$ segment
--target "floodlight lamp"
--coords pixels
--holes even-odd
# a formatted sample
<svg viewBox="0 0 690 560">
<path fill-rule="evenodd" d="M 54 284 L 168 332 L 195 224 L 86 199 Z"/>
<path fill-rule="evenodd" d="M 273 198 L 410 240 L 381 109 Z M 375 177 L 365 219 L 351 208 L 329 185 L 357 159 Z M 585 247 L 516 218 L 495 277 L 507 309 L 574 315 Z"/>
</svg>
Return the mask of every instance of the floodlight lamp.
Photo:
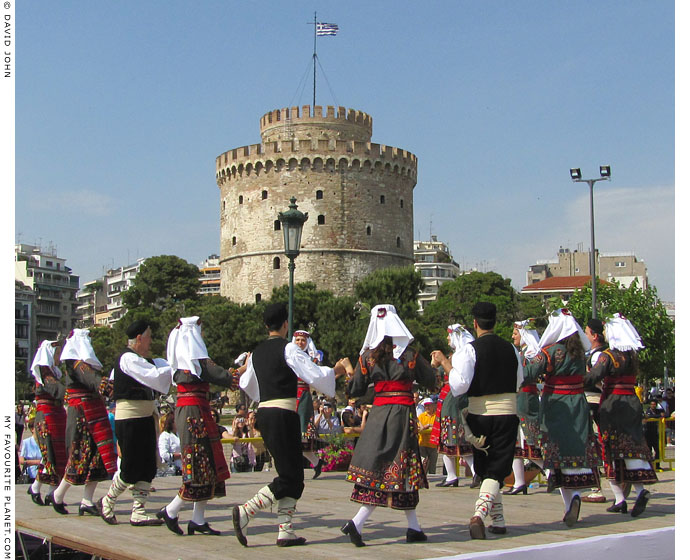
<svg viewBox="0 0 690 560">
<path fill-rule="evenodd" d="M 578 180 L 582 178 L 581 172 L 580 168 L 571 168 L 570 171 L 571 179 L 574 180 Z"/>
<path fill-rule="evenodd" d="M 600 173 L 601 177 L 606 178 L 610 178 L 611 176 L 611 171 L 610 166 L 600 166 Z"/>
</svg>

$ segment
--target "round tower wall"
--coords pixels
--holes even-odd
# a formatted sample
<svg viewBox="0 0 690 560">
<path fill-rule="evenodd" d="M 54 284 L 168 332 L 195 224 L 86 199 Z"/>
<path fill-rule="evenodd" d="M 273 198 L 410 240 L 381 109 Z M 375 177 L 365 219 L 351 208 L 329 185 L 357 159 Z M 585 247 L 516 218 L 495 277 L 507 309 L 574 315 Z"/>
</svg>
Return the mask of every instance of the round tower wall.
<svg viewBox="0 0 690 560">
<path fill-rule="evenodd" d="M 263 143 L 278 141 L 301 139 L 358 141 L 367 142 L 371 140 L 373 119 L 363 112 L 341 107 L 327 106 L 325 116 L 322 106 L 315 106 L 312 114 L 310 105 L 306 105 L 301 108 L 297 107 L 279 109 L 266 113 L 260 120 L 261 139 Z"/>
</svg>

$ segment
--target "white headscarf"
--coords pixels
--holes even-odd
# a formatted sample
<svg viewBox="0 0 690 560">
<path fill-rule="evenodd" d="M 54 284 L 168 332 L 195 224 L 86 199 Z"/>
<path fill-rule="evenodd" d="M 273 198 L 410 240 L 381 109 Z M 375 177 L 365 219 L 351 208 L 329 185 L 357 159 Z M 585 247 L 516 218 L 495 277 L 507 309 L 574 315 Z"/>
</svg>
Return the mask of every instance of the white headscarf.
<svg viewBox="0 0 690 560">
<path fill-rule="evenodd" d="M 526 327 L 530 322 L 529 318 L 528 320 L 514 322 L 514 325 L 521 337 L 521 344 L 525 345 L 526 347 L 524 354 L 526 358 L 530 359 L 538 354 L 540 347 L 539 342 L 541 341 L 537 331 L 533 329 L 526 329 Z"/>
<path fill-rule="evenodd" d="M 450 345 L 454 352 L 458 352 L 467 344 L 473 341 L 474 339 L 473 335 L 466 330 L 462 325 L 455 323 L 457 324 L 449 325 L 447 329 L 450 337 Z"/>
<path fill-rule="evenodd" d="M 583 345 L 585 351 L 589 350 L 591 345 L 584 332 L 576 320 L 567 309 L 558 309 L 551 314 L 549 318 L 549 323 L 541 338 L 539 344 L 539 348 L 544 348 L 562 340 L 574 333 L 577 332 Z"/>
<path fill-rule="evenodd" d="M 296 344 L 295 339 L 298 334 L 306 336 L 307 340 L 307 346 L 304 351 L 313 359 L 320 359 L 319 353 L 311 336 L 309 332 L 304 330 L 298 330 L 293 333 L 292 342 Z"/>
<path fill-rule="evenodd" d="M 641 338 L 636 330 L 629 320 L 620 314 L 616 312 L 612 318 L 607 321 L 605 325 L 605 334 L 610 348 L 622 351 L 633 350 L 637 351 L 644 348 Z"/>
<path fill-rule="evenodd" d="M 74 329 L 70 334 L 66 341 L 60 357 L 61 361 L 63 362 L 69 359 L 74 360 L 80 360 L 85 362 L 97 370 L 101 370 L 103 366 L 100 361 L 96 356 L 93 348 L 91 342 L 88 329 Z"/>
<path fill-rule="evenodd" d="M 56 348 L 52 345 L 57 341 L 44 340 L 38 349 L 32 363 L 31 367 L 32 375 L 40 385 L 44 385 L 40 373 L 40 366 L 45 366 L 49 367 L 58 380 L 61 378 L 62 374 L 61 370 L 55 365 L 54 357 Z"/>
<path fill-rule="evenodd" d="M 377 347 L 383 340 L 387 336 L 392 338 L 394 346 L 393 351 L 394 358 L 398 359 L 402 354 L 410 342 L 414 338 L 397 314 L 396 308 L 392 305 L 384 304 L 375 306 L 371 311 L 370 321 L 367 333 L 360 354 L 363 354 L 366 350 Z"/>
<path fill-rule="evenodd" d="M 200 378 L 201 372 L 200 359 L 205 359 L 209 358 L 206 346 L 201 336 L 201 327 L 198 316 L 181 318 L 178 325 L 170 332 L 167 345 L 167 361 L 174 371 L 180 369 L 189 371 L 194 375 Z"/>
</svg>

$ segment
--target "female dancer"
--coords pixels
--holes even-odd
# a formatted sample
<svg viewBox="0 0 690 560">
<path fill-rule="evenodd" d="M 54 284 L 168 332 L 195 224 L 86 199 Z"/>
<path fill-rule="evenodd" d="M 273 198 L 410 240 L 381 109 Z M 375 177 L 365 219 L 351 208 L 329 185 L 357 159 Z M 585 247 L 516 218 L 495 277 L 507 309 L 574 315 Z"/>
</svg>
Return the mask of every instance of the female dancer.
<svg viewBox="0 0 690 560">
<path fill-rule="evenodd" d="M 406 542 L 418 542 L 428 540 L 418 522 L 415 509 L 419 500 L 418 489 L 428 487 L 420 456 L 416 428 L 416 417 L 412 386 L 414 382 L 431 389 L 436 384 L 436 374 L 429 362 L 406 347 L 413 338 L 392 305 L 378 305 L 372 309 L 369 327 L 356 370 L 348 363 L 348 394 L 354 397 L 364 395 L 370 382 L 374 384 L 375 396 L 373 406 L 354 452 L 347 475 L 347 480 L 355 484 L 350 500 L 363 504 L 356 515 L 341 528 L 355 546 L 364 546 L 361 533 L 363 525 L 376 506 L 387 506 L 405 511 L 408 525 Z"/>
</svg>

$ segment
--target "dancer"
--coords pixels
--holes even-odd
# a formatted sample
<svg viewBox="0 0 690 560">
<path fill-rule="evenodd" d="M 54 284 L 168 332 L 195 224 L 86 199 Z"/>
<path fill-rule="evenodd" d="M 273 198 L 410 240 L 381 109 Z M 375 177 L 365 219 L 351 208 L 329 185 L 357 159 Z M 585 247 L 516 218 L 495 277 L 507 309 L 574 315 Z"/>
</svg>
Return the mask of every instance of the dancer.
<svg viewBox="0 0 690 560">
<path fill-rule="evenodd" d="M 527 494 L 527 482 L 525 474 L 524 459 L 534 462 L 541 470 L 543 466 L 542 454 L 538 442 L 540 432 L 539 417 L 539 395 L 536 380 L 530 379 L 525 379 L 517 395 L 517 409 L 520 423 L 513 465 L 514 483 L 512 489 L 502 492 L 507 495 Z M 523 368 L 528 360 L 535 357 L 539 350 L 539 337 L 537 331 L 533 329 L 527 329 L 530 320 L 515 322 L 512 337 L 513 343 L 520 352 Z"/>
<path fill-rule="evenodd" d="M 45 340 L 41 344 L 32 362 L 31 371 L 35 381 L 36 414 L 35 419 L 35 436 L 41 452 L 42 460 L 36 478 L 27 491 L 34 503 L 38 505 L 45 505 L 40 493 L 43 484 L 49 486 L 51 492 L 57 488 L 63 476 L 67 460 L 65 445 L 65 430 L 67 417 L 63 404 L 65 392 L 65 386 L 58 381 L 62 376 L 62 372 L 57 365 L 56 349 L 60 344 L 56 341 Z"/>
<path fill-rule="evenodd" d="M 474 470 L 473 447 L 464 439 L 464 429 L 461 415 L 463 410 L 468 407 L 468 398 L 466 394 L 455 396 L 451 392 L 448 380 L 448 373 L 444 373 L 444 383 L 439 394 L 436 409 L 436 418 L 429 441 L 437 445 L 447 474 L 445 480 L 435 484 L 439 487 L 457 487 L 459 482 L 456 470 L 456 458 L 461 457 L 470 467 L 473 477 L 470 488 L 480 487 L 481 482 Z M 448 326 L 448 343 L 453 351 L 453 356 L 458 355 L 465 345 L 475 339 L 465 328 L 458 324 Z"/>
<path fill-rule="evenodd" d="M 59 486 L 54 492 L 46 496 L 46 503 L 52 503 L 54 509 L 63 514 L 67 513 L 64 503 L 65 495 L 71 486 L 84 486 L 83 494 L 78 511 L 80 516 L 86 514 L 98 516 L 99 512 L 93 502 L 93 498 L 98 482 L 111 480 L 117 469 L 117 455 L 114 448 L 112 431 L 103 397 L 100 392 L 102 385 L 102 365 L 96 356 L 87 329 L 74 329 L 67 339 L 61 354 L 61 361 L 66 365 L 66 380 L 67 398 L 69 406 L 67 413 L 66 446 L 68 460 L 64 477 Z"/>
<path fill-rule="evenodd" d="M 178 428 L 182 460 L 182 486 L 174 499 L 157 513 L 158 518 L 164 520 L 168 529 L 179 535 L 183 534 L 178 521 L 179 513 L 185 502 L 193 502 L 193 513 L 187 527 L 187 533 L 192 536 L 196 532 L 209 535 L 219 535 L 220 531 L 211 528 L 205 518 L 205 511 L 208 501 L 215 497 L 225 497 L 225 480 L 231 476 L 224 456 L 217 425 L 213 417 L 208 397 L 210 384 L 237 389 L 238 375 L 245 370 L 246 366 L 234 371 L 229 371 L 217 365 L 210 360 L 201 332 L 201 322 L 197 316 L 179 319 L 179 323 L 170 333 L 167 346 L 167 357 L 170 367 L 174 370 L 173 383 L 177 385 L 177 400 L 175 412 L 175 424 Z"/>
<path fill-rule="evenodd" d="M 251 399 L 260 402 L 256 417 L 256 427 L 261 433 L 266 447 L 273 458 L 277 475 L 270 484 L 260 489 L 256 495 L 242 505 L 234 507 L 232 513 L 236 537 L 243 546 L 247 546 L 246 529 L 250 521 L 258 511 L 277 504 L 279 528 L 276 544 L 281 547 L 306 544 L 306 539 L 295 534 L 292 519 L 297 503 L 304 489 L 304 473 L 302 459 L 300 419 L 296 411 L 297 378 L 301 379 L 321 392 L 331 396 L 335 395 L 335 377 L 346 373 L 342 360 L 332 368 L 316 365 L 297 345 L 287 341 L 288 325 L 288 312 L 285 304 L 269 304 L 264 311 L 263 318 L 269 337 L 258 345 L 249 359 L 247 370 L 240 378 L 240 386 Z"/>
<path fill-rule="evenodd" d="M 117 499 L 127 488 L 132 492 L 133 500 L 130 524 L 134 526 L 145 526 L 162 525 L 163 521 L 146 513 L 145 506 L 151 487 L 151 483 L 157 472 L 158 453 L 155 414 L 155 391 L 166 395 L 171 385 L 171 369 L 165 360 L 151 358 L 152 331 L 148 322 L 144 320 L 136 320 L 127 328 L 128 346 L 117 360 L 114 369 L 113 398 L 116 402 L 115 430 L 121 454 L 120 469 L 113 477 L 113 481 L 107 493 L 97 504 L 102 518 L 106 523 L 113 525 L 118 523 L 113 510 Z"/>
<path fill-rule="evenodd" d="M 589 347 L 589 342 L 578 323 L 567 309 L 559 309 L 551 314 L 548 325 L 540 341 L 540 353 L 525 365 L 525 377 L 534 381 L 543 376 L 544 386 L 540 403 L 541 446 L 545 467 L 549 469 L 548 487 L 560 488 L 565 510 L 563 521 L 571 528 L 578 520 L 581 505 L 580 490 L 599 487 L 599 476 L 598 472 L 599 450 L 597 441 L 593 431 L 591 417 L 583 388 L 583 380 L 585 372 L 585 352 Z"/>
<path fill-rule="evenodd" d="M 306 382 L 298 378 L 297 385 L 297 406 L 296 411 L 300 418 L 303 456 L 307 458 L 314 467 L 313 480 L 320 476 L 323 465 L 323 460 L 316 456 L 316 451 L 323 446 L 316 429 L 314 422 L 314 405 L 309 386 Z M 292 340 L 302 351 L 306 352 L 314 363 L 318 365 L 320 361 L 319 353 L 309 332 L 305 330 L 298 330 L 293 333 Z"/>
<path fill-rule="evenodd" d="M 502 534 L 507 533 L 500 490 L 506 477 L 510 474 L 519 421 L 517 416 L 516 393 L 523 380 L 522 366 L 515 348 L 493 332 L 496 321 L 496 305 L 486 302 L 478 302 L 472 307 L 473 323 L 477 338 L 464 346 L 458 356 L 454 355 L 452 364 L 439 350 L 432 353 L 432 364 L 440 363 L 449 376 L 449 381 L 453 395 L 468 394 L 469 402 L 466 419 L 469 432 L 465 432 L 467 440 L 473 442 L 475 470 L 482 480 L 478 499 L 475 503 L 475 512 L 469 523 L 470 536 L 474 539 L 486 539 L 484 519 L 491 516 L 491 525 L 487 528 L 491 533 Z"/>
<path fill-rule="evenodd" d="M 652 456 L 645 440 L 642 425 L 642 406 L 634 391 L 639 367 L 637 352 L 644 347 L 638 333 L 628 319 L 617 313 L 605 324 L 605 334 L 610 347 L 602 352 L 586 377 L 586 381 L 592 383 L 603 382 L 603 387 L 601 403 L 599 409 L 599 422 L 603 451 L 605 473 L 614 494 L 614 503 L 606 511 L 628 513 L 623 486 L 628 482 L 638 494 L 630 516 L 637 517 L 645 510 L 650 494 L 643 485 L 658 482 L 657 476 L 651 464 Z"/>
<path fill-rule="evenodd" d="M 429 488 L 421 460 L 416 430 L 417 419 L 413 394 L 413 382 L 431 389 L 436 385 L 436 373 L 427 360 L 407 347 L 413 338 L 392 305 L 377 305 L 372 309 L 368 331 L 360 355 L 356 371 L 348 366 L 348 394 L 354 397 L 363 396 L 372 382 L 375 394 L 372 408 L 353 454 L 346 479 L 355 484 L 350 500 L 362 504 L 356 515 L 341 528 L 355 546 L 363 547 L 362 527 L 377 505 L 405 511 L 408 526 L 406 537 L 407 543 L 427 541 L 427 537 L 419 524 L 416 514 L 420 488 Z"/>
</svg>

